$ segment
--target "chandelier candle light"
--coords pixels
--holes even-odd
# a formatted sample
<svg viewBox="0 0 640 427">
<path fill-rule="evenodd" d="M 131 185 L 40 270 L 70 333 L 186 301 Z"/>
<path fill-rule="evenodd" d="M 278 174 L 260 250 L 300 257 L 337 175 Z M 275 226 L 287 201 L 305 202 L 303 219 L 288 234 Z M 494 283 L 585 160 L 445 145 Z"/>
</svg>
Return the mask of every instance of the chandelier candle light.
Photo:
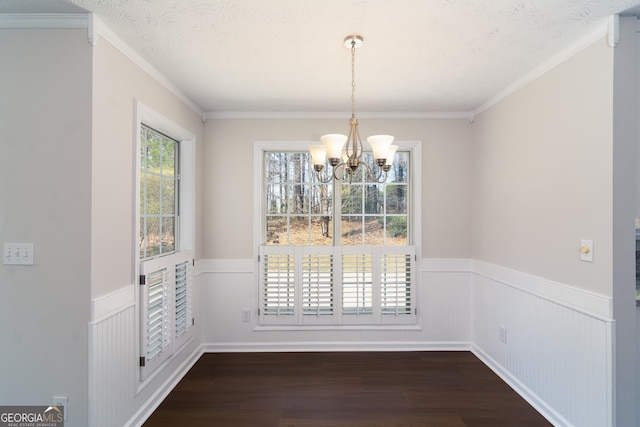
<svg viewBox="0 0 640 427">
<path fill-rule="evenodd" d="M 333 179 L 339 180 L 348 179 L 350 183 L 359 166 L 364 166 L 367 172 L 370 181 L 381 183 L 385 181 L 392 164 L 398 146 L 392 145 L 394 137 L 390 135 L 376 135 L 368 137 L 367 140 L 372 149 L 375 162 L 377 167 L 375 172 L 367 163 L 362 161 L 363 147 L 358 130 L 358 121 L 355 115 L 355 50 L 363 44 L 363 38 L 358 35 L 349 35 L 344 40 L 344 46 L 351 49 L 352 83 L 351 103 L 352 113 L 349 123 L 350 127 L 349 136 L 338 134 L 329 134 L 321 137 L 322 145 L 313 145 L 309 147 L 314 167 L 320 181 L 326 184 Z M 332 173 L 321 174 L 328 157 L 332 169 Z"/>
</svg>

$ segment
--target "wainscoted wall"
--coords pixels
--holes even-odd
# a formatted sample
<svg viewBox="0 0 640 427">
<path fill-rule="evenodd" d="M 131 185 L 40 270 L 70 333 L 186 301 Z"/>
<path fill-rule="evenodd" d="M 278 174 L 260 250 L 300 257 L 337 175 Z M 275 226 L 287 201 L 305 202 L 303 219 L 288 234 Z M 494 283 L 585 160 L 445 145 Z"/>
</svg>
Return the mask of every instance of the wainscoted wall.
<svg viewBox="0 0 640 427">
<path fill-rule="evenodd" d="M 422 259 L 417 289 L 419 302 L 418 323 L 411 327 L 368 328 L 364 327 L 333 328 L 321 327 L 288 328 L 260 327 L 257 321 L 257 285 L 253 260 L 205 260 L 197 263 L 193 297 L 196 323 L 193 340 L 141 391 L 137 394 L 135 289 L 129 286 L 92 303 L 92 321 L 89 325 L 90 353 L 89 369 L 90 389 L 89 426 L 140 426 L 203 352 L 247 351 L 414 350 L 471 350 L 551 421 L 558 426 L 613 426 L 612 312 L 611 299 L 495 265 L 468 259 Z M 242 310 L 251 310 L 250 322 L 243 322 Z M 503 343 L 499 333 L 501 326 L 505 331 Z"/>
<path fill-rule="evenodd" d="M 133 297 L 133 286 L 112 295 L 110 303 L 103 299 L 92 304 L 97 318 L 89 324 L 89 426 L 95 426 L 124 425 L 134 411 L 132 396 L 134 391 L 135 371 L 135 309 Z M 96 310 L 104 311 L 107 304 L 111 305 L 107 313 L 96 313 Z M 116 298 L 120 299 L 119 304 L 114 303 Z"/>
<path fill-rule="evenodd" d="M 613 425 L 613 412 L 612 388 L 613 380 L 612 351 L 613 323 L 611 316 L 611 299 L 484 262 L 474 261 L 472 269 L 472 330 L 473 352 L 557 426 L 605 427 Z M 500 327 L 504 328 L 504 343 L 500 338 Z"/>
<path fill-rule="evenodd" d="M 194 338 L 188 343 L 141 389 L 138 380 L 139 374 L 138 370 L 137 333 L 138 324 L 135 306 L 135 286 L 131 285 L 123 288 L 106 296 L 92 301 L 92 320 L 89 324 L 89 427 L 138 426 L 142 424 L 202 354 L 199 337 L 199 328 L 194 328 Z M 196 283 L 193 290 L 194 301 L 198 299 L 198 287 Z M 197 313 L 196 306 L 193 313 Z"/>
<path fill-rule="evenodd" d="M 470 349 L 470 260 L 434 260 L 424 263 L 417 282 L 418 312 L 418 324 L 410 326 L 366 327 L 259 327 L 258 322 L 258 303 L 257 278 L 254 271 L 258 265 L 251 260 L 217 260 L 201 261 L 196 267 L 202 274 L 202 336 L 204 351 L 270 351 L 341 350 L 423 350 Z M 242 310 L 251 310 L 250 322 L 242 322 Z"/>
</svg>

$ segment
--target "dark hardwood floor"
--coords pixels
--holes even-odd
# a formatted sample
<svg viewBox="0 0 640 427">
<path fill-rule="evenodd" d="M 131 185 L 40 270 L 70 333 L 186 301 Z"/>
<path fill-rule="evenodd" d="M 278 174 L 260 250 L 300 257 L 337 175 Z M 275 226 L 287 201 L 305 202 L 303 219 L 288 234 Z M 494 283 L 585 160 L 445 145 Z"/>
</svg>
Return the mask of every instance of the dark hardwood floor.
<svg viewBox="0 0 640 427">
<path fill-rule="evenodd" d="M 147 421 L 144 427 L 165 426 L 345 426 L 522 427 L 552 425 L 470 352 L 327 352 L 320 353 L 205 353 Z"/>
</svg>

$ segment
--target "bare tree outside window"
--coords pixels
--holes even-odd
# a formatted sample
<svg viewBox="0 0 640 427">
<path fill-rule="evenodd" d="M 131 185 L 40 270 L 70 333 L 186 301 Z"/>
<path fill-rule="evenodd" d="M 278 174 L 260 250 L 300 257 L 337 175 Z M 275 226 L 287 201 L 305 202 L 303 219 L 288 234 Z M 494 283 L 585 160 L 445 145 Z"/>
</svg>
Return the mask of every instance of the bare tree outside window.
<svg viewBox="0 0 640 427">
<path fill-rule="evenodd" d="M 339 181 L 323 184 L 318 181 L 308 152 L 264 152 L 266 225 L 264 238 L 267 245 L 408 245 L 408 190 L 408 152 L 398 152 L 387 179 L 384 183 L 370 183 L 361 169 L 350 182 Z M 363 159 L 373 167 L 373 160 L 370 153 L 364 153 Z M 333 224 L 336 217 L 340 219 L 338 224 Z"/>
</svg>

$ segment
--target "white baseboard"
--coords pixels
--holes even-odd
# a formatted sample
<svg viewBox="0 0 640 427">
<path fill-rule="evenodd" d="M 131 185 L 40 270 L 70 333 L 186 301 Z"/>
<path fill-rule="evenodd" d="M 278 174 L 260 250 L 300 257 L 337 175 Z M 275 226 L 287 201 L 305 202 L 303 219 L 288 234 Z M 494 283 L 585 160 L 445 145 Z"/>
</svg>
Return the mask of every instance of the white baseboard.
<svg viewBox="0 0 640 427">
<path fill-rule="evenodd" d="M 361 351 L 471 351 L 471 344 L 468 342 L 268 342 L 255 342 L 251 343 L 239 342 L 230 342 L 226 343 L 213 343 L 203 344 L 203 352 L 209 352 L 213 353 L 222 352 L 318 352 Z"/>
<path fill-rule="evenodd" d="M 124 427 L 141 427 L 144 423 L 152 414 L 162 402 L 176 386 L 199 359 L 203 355 L 202 345 L 194 350 L 192 354 L 185 360 L 169 379 L 167 379 L 133 416 L 125 423 Z"/>
<path fill-rule="evenodd" d="M 471 352 L 477 357 L 495 373 L 525 400 L 550 422 L 556 427 L 574 427 L 571 423 L 563 417 L 541 399 L 527 387 L 499 364 L 480 348 L 472 344 L 471 347 Z"/>
</svg>

